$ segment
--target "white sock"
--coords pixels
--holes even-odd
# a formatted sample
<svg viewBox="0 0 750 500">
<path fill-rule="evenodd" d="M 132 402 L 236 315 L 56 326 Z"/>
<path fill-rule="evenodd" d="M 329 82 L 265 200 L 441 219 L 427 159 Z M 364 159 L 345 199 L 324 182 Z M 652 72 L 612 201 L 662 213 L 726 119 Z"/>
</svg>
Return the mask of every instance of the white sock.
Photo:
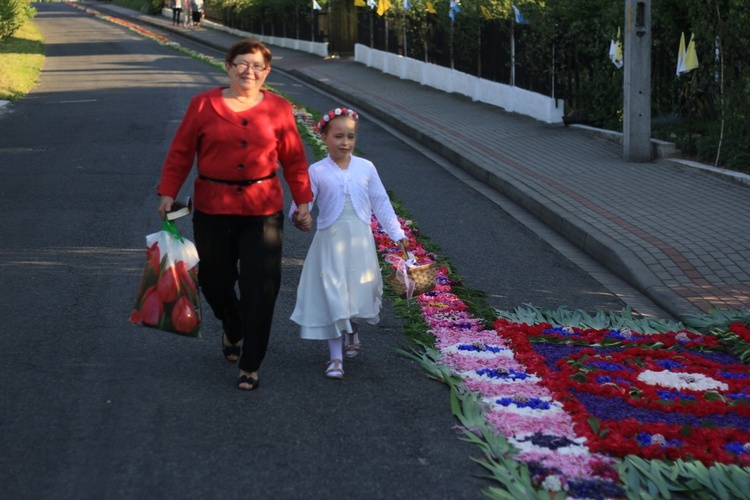
<svg viewBox="0 0 750 500">
<path fill-rule="evenodd" d="M 328 340 L 329 354 L 330 355 L 329 359 L 331 360 L 336 359 L 343 360 L 343 349 L 342 338 L 341 337 L 337 338 Z"/>
</svg>

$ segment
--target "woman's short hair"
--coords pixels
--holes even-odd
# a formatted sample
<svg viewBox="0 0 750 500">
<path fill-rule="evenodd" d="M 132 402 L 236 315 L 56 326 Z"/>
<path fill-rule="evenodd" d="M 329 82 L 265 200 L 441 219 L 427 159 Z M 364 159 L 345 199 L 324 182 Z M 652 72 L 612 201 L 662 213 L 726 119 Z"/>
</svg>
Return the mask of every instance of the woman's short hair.
<svg viewBox="0 0 750 500">
<path fill-rule="evenodd" d="M 266 66 L 270 66 L 272 58 L 271 50 L 257 38 L 245 38 L 233 44 L 229 49 L 225 57 L 226 64 L 233 64 L 235 58 L 240 55 L 255 53 L 259 51 L 262 55 Z"/>
</svg>

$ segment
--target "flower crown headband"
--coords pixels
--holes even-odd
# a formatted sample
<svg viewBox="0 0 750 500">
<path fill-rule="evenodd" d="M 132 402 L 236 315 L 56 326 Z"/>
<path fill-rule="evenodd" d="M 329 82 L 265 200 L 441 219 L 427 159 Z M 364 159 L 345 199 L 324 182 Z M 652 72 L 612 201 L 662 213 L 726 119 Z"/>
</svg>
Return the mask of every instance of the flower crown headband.
<svg viewBox="0 0 750 500">
<path fill-rule="evenodd" d="M 343 116 L 347 116 L 351 117 L 355 120 L 358 120 L 359 117 L 357 112 L 349 108 L 341 107 L 330 111 L 326 114 L 318 121 L 317 125 L 317 129 L 321 134 L 324 129 L 332 119 Z"/>
</svg>

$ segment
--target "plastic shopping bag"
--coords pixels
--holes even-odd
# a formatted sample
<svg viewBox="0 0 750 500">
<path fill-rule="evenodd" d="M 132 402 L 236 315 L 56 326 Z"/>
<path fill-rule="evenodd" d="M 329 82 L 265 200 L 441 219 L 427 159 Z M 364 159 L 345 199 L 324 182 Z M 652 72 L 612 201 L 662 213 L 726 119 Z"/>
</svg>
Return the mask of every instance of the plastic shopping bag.
<svg viewBox="0 0 750 500">
<path fill-rule="evenodd" d="M 192 337 L 200 336 L 201 315 L 200 310 L 200 294 L 198 286 L 197 272 L 198 254 L 194 244 L 180 235 L 174 223 L 168 220 L 163 222 L 162 231 L 147 236 L 146 263 L 134 308 L 129 321 L 140 326 L 144 326 Z"/>
</svg>

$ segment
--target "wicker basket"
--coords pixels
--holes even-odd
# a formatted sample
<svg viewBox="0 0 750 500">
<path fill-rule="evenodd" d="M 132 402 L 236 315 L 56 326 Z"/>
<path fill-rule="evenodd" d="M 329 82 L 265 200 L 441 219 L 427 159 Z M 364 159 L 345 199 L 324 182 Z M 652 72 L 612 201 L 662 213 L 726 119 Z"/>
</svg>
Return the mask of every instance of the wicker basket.
<svg viewBox="0 0 750 500">
<path fill-rule="evenodd" d="M 409 277 L 415 282 L 415 287 L 412 296 L 417 296 L 434 290 L 436 283 L 436 271 L 434 263 L 424 265 L 411 267 L 408 270 Z M 391 286 L 398 295 L 402 298 L 407 298 L 407 293 L 406 286 L 398 278 L 395 273 L 387 278 Z"/>
</svg>

